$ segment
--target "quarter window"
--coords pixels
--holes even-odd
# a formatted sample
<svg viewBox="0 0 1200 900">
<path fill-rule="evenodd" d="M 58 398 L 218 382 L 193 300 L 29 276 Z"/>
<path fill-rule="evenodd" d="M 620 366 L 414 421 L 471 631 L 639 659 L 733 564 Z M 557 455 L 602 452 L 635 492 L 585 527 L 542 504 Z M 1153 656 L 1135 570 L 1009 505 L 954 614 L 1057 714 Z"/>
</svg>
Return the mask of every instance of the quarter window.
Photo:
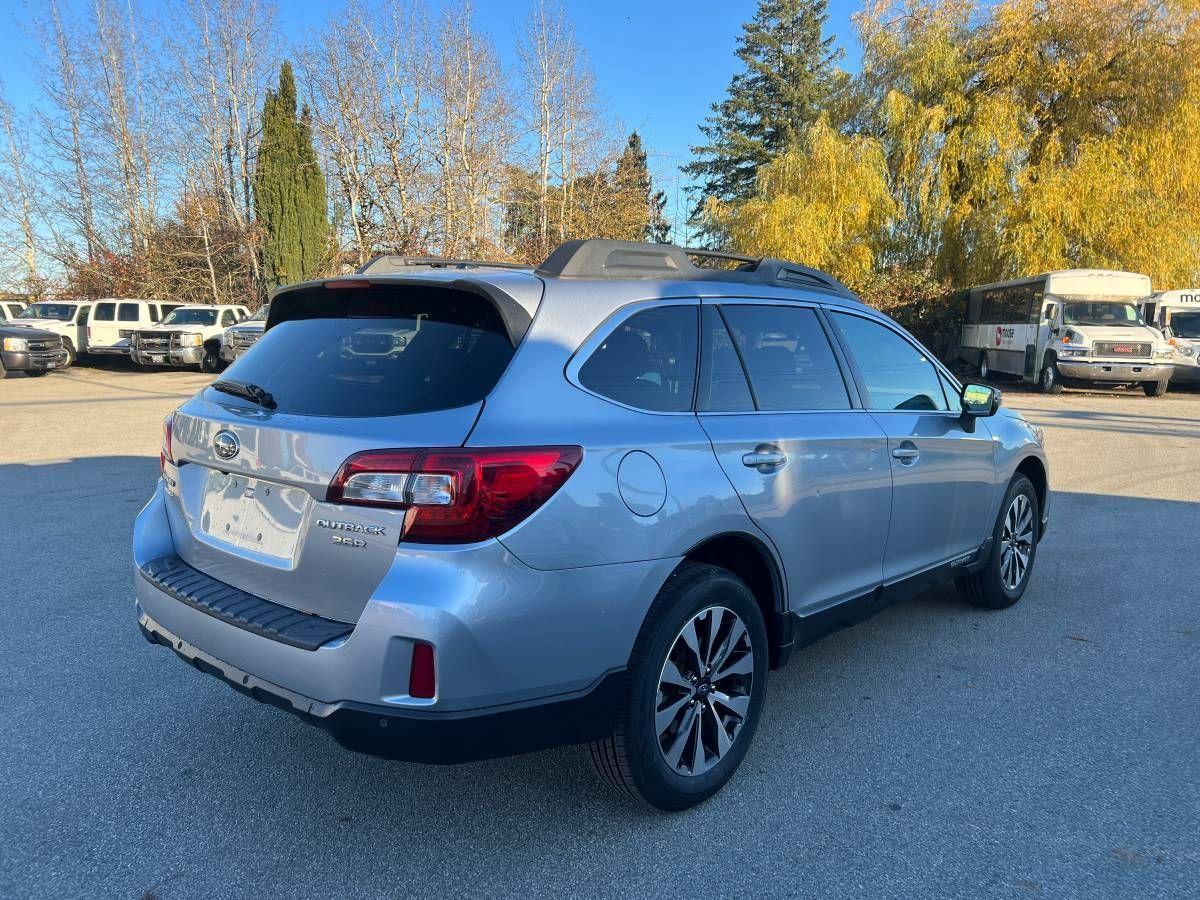
<svg viewBox="0 0 1200 900">
<path fill-rule="evenodd" d="M 918 347 L 883 325 L 859 316 L 833 312 L 831 317 L 839 328 L 854 357 L 866 388 L 868 408 L 878 410 L 946 410 L 947 406 L 936 368 Z"/>
<path fill-rule="evenodd" d="M 687 305 L 654 308 L 635 314 L 615 328 L 585 362 L 579 372 L 580 383 L 597 394 L 639 409 L 663 412 L 682 412 L 692 410 L 697 358 L 698 306 Z"/>
<path fill-rule="evenodd" d="M 721 307 L 747 370 L 758 410 L 770 411 L 850 409 L 850 401 L 837 361 L 814 310 L 800 307 L 777 306 L 732 305 Z"/>
<path fill-rule="evenodd" d="M 115 303 L 99 303 L 95 308 L 94 320 L 99 321 L 110 322 L 114 320 L 114 315 L 116 307 Z"/>
</svg>

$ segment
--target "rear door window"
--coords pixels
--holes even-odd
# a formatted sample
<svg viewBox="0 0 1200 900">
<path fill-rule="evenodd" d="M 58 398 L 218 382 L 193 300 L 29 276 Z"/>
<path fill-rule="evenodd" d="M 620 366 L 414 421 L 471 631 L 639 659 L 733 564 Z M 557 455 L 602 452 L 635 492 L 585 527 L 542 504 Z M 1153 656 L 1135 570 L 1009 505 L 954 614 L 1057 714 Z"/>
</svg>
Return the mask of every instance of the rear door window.
<svg viewBox="0 0 1200 900">
<path fill-rule="evenodd" d="M 814 310 L 807 308 L 786 306 L 726 305 L 722 309 L 747 370 L 758 409 L 766 411 L 793 411 L 850 409 L 850 400 L 837 360 Z"/>
<path fill-rule="evenodd" d="M 138 322 L 140 313 L 139 305 L 135 303 L 121 303 L 118 309 L 118 320 L 122 322 Z"/>
<path fill-rule="evenodd" d="M 116 303 L 98 303 L 95 308 L 94 320 L 98 322 L 113 322 L 116 308 Z"/>
<path fill-rule="evenodd" d="M 702 313 L 703 326 L 702 331 L 703 350 L 701 384 L 697 408 L 703 412 L 751 412 L 755 410 L 754 400 L 737 349 L 720 313 L 714 306 L 704 306 Z"/>
<path fill-rule="evenodd" d="M 319 309 L 275 325 L 256 343 L 254 353 L 243 355 L 222 375 L 222 379 L 257 385 L 271 394 L 280 413 L 336 417 L 372 417 L 423 413 L 478 403 L 491 391 L 515 353 L 498 310 L 487 298 L 463 291 L 441 289 L 430 291 L 372 291 L 361 316 L 321 316 Z M 252 405 L 247 401 L 209 389 L 205 395 L 215 402 Z"/>
<path fill-rule="evenodd" d="M 600 395 L 638 409 L 657 412 L 683 412 L 692 410 L 697 361 L 698 305 L 677 305 L 649 309 L 633 315 L 617 326 L 591 354 L 579 371 L 580 384 Z"/>
</svg>

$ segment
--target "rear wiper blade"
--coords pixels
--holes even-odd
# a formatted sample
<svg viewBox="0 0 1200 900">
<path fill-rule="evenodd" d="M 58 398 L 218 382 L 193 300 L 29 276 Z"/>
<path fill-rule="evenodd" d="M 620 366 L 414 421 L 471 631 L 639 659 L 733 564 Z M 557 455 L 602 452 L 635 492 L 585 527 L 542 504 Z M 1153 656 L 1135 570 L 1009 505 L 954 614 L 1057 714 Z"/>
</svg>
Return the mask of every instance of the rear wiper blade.
<svg viewBox="0 0 1200 900">
<path fill-rule="evenodd" d="M 209 385 L 215 390 L 248 400 L 269 410 L 275 410 L 277 405 L 272 395 L 260 386 L 254 384 L 231 380 L 220 380 Z"/>
</svg>

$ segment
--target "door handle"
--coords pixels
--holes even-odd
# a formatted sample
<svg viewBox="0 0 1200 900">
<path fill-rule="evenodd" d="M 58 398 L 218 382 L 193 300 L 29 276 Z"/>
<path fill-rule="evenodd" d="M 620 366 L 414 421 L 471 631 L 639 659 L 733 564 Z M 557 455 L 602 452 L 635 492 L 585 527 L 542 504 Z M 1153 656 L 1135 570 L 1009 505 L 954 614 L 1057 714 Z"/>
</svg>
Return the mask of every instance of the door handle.
<svg viewBox="0 0 1200 900">
<path fill-rule="evenodd" d="M 787 461 L 787 455 L 777 448 L 770 445 L 761 445 L 752 452 L 747 453 L 742 456 L 742 463 L 747 467 L 754 468 L 763 473 L 767 473 L 784 465 Z"/>
<path fill-rule="evenodd" d="M 902 465 L 910 466 L 917 462 L 920 454 L 918 448 L 910 441 L 903 441 L 900 446 L 892 450 L 892 457 L 900 461 Z"/>
</svg>

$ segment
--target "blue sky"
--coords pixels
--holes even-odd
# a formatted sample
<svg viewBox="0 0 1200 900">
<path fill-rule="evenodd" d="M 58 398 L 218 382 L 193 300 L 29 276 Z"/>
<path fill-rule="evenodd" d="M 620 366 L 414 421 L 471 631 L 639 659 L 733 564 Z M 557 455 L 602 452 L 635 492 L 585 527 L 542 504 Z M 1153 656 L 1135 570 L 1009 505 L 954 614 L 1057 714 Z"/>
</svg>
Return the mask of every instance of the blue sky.
<svg viewBox="0 0 1200 900">
<path fill-rule="evenodd" d="M 758 3 L 751 0 L 568 0 L 565 4 L 580 43 L 588 53 L 606 109 L 628 129 L 639 129 L 651 154 L 651 169 L 674 198 L 677 188 L 671 181 L 689 157 L 688 148 L 700 140 L 698 129 L 711 103 L 720 98 L 738 64 L 733 52 L 742 23 L 751 18 Z M 24 24 L 42 8 L 39 0 L 0 0 L 0 76 L 13 103 L 22 108 L 36 96 L 30 74 L 36 49 Z M 512 48 L 517 30 L 528 15 L 529 0 L 476 0 L 476 22 L 492 36 L 508 66 L 517 64 Z M 286 39 L 301 42 L 307 32 L 321 24 L 341 4 L 304 0 L 281 0 L 277 8 Z M 849 18 L 862 4 L 845 0 L 831 0 L 829 28 L 846 54 L 844 66 L 856 69 L 860 53 Z M 64 0 L 64 6 L 79 7 L 79 0 Z"/>
</svg>

